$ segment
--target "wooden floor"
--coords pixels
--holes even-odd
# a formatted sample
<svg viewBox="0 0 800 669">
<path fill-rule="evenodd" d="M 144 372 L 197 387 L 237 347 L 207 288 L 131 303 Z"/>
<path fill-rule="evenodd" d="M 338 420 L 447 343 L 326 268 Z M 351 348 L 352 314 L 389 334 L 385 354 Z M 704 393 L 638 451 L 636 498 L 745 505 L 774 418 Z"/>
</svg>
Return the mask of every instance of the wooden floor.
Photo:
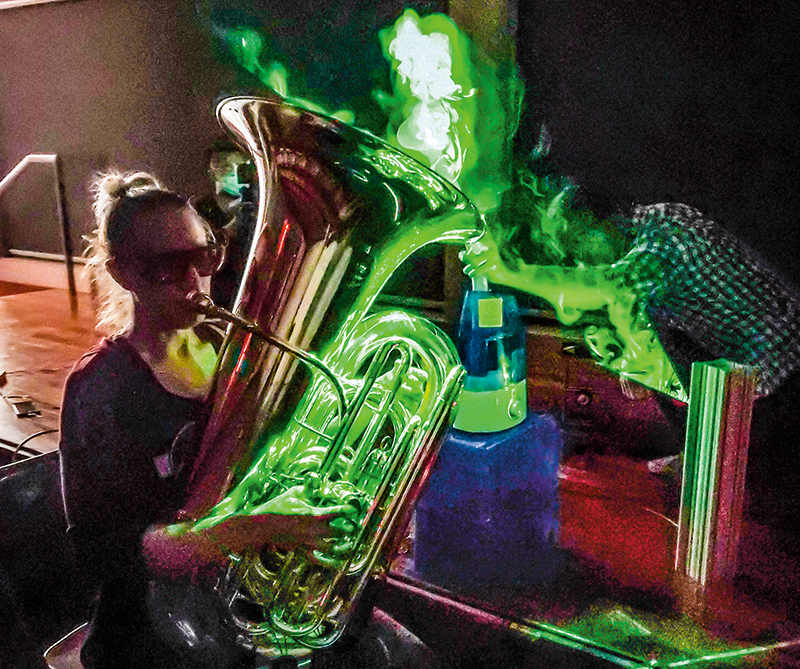
<svg viewBox="0 0 800 669">
<path fill-rule="evenodd" d="M 5 281 L 0 281 L 0 296 L 5 296 L 33 292 L 42 290 L 44 289 L 36 286 L 31 286 Z"/>
<path fill-rule="evenodd" d="M 100 338 L 94 331 L 94 316 L 88 295 L 78 294 L 78 313 L 72 313 L 68 291 L 59 289 L 47 289 L 0 296 L 0 373 L 5 372 L 6 383 L 0 390 L 4 399 L 0 402 L 0 445 L 6 453 L 19 449 L 20 456 L 49 452 L 57 448 L 59 413 L 64 382 L 73 365 L 89 347 Z M 41 414 L 36 416 L 18 417 L 11 404 L 23 398 L 31 398 Z"/>
</svg>

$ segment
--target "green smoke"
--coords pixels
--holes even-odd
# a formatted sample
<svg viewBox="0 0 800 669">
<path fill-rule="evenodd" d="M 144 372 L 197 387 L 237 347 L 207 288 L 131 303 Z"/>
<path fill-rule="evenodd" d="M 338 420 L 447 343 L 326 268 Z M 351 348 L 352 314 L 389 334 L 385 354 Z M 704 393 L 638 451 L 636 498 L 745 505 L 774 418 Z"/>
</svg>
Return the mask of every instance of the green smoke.
<svg viewBox="0 0 800 669">
<path fill-rule="evenodd" d="M 390 131 L 390 141 L 431 167 L 439 174 L 453 183 L 457 183 L 463 171 L 472 167 L 477 161 L 477 148 L 470 130 L 475 126 L 477 113 L 476 95 L 468 54 L 468 43 L 449 17 L 437 13 L 421 20 L 414 10 L 407 10 L 391 29 L 380 33 L 385 53 L 392 63 L 395 73 L 395 89 L 396 103 L 402 112 L 402 118 L 395 131 Z"/>
<path fill-rule="evenodd" d="M 575 187 L 569 180 L 537 176 L 528 169 L 518 168 L 516 185 L 504 193 L 492 227 L 504 265 L 517 275 L 512 280 L 519 289 L 546 299 L 553 306 L 560 321 L 565 324 L 585 323 L 584 340 L 599 365 L 619 375 L 682 400 L 686 400 L 687 394 L 649 321 L 639 296 L 629 282 L 627 270 L 631 241 L 623 221 L 601 220 L 590 211 L 575 204 Z"/>
<path fill-rule="evenodd" d="M 523 87 L 513 62 L 495 62 L 474 45 L 447 15 L 433 14 L 422 17 L 409 8 L 392 26 L 378 34 L 385 58 L 393 65 L 392 92 L 378 91 L 372 93 L 387 116 L 386 139 L 459 187 L 485 216 L 491 231 L 485 239 L 498 246 L 498 262 L 482 263 L 481 252 L 468 251 L 462 255 L 472 276 L 483 275 L 494 284 L 507 285 L 549 301 L 562 324 L 583 324 L 585 342 L 603 368 L 683 400 L 686 395 L 632 288 L 626 282 L 624 256 L 630 242 L 620 227 L 572 205 L 574 186 L 564 179 L 543 178 L 522 167 L 512 171 L 512 145 L 517 130 Z M 251 27 L 225 29 L 223 43 L 239 65 L 288 102 L 354 124 L 354 115 L 346 109 L 331 113 L 313 101 L 291 95 L 287 69 L 277 61 L 263 65 L 264 37 Z M 415 178 L 401 169 L 396 176 Z M 395 172 L 389 163 L 384 169 Z"/>
<path fill-rule="evenodd" d="M 264 49 L 264 39 L 261 33 L 252 27 L 234 27 L 225 29 L 223 33 L 223 42 L 226 48 L 237 63 L 245 70 L 256 77 L 269 89 L 291 104 L 322 114 L 335 118 L 343 122 L 351 124 L 355 122 L 355 116 L 352 111 L 346 110 L 329 111 L 318 104 L 308 99 L 291 95 L 289 88 L 289 74 L 286 68 L 280 62 L 274 61 L 264 66 L 261 60 Z"/>
<path fill-rule="evenodd" d="M 570 266 L 611 264 L 625 255 L 631 241 L 624 231 L 625 226 L 620 221 L 616 224 L 599 219 L 590 209 L 575 205 L 576 186 L 568 179 L 537 175 L 523 165 L 516 169 L 515 184 L 503 193 L 499 208 L 488 221 L 498 242 L 505 261 L 512 269 L 520 259 L 528 264 Z"/>
<path fill-rule="evenodd" d="M 584 324 L 584 340 L 600 365 L 614 373 L 684 400 L 686 395 L 668 358 L 640 306 L 638 297 L 625 280 L 623 258 L 630 242 L 621 229 L 594 216 L 591 211 L 572 206 L 574 186 L 565 179 L 542 178 L 522 167 L 511 177 L 511 147 L 517 128 L 522 86 L 511 63 L 497 64 L 480 52 L 447 16 L 435 14 L 422 18 L 408 9 L 391 28 L 379 34 L 383 48 L 394 69 L 394 94 L 378 96 L 389 117 L 388 140 L 459 186 L 485 216 L 492 230 L 485 239 L 497 238 L 496 256 L 486 263 L 486 243 L 462 254 L 470 273 L 548 300 L 562 324 Z"/>
<path fill-rule="evenodd" d="M 380 39 L 385 55 L 393 66 L 393 90 L 391 94 L 378 91 L 376 97 L 389 118 L 387 140 L 458 186 L 483 213 L 497 206 L 499 194 L 509 185 L 510 148 L 516 129 L 522 87 L 512 63 L 497 64 L 484 57 L 449 17 L 442 14 L 432 14 L 422 18 L 412 9 L 405 11 L 392 27 L 380 32 Z"/>
</svg>

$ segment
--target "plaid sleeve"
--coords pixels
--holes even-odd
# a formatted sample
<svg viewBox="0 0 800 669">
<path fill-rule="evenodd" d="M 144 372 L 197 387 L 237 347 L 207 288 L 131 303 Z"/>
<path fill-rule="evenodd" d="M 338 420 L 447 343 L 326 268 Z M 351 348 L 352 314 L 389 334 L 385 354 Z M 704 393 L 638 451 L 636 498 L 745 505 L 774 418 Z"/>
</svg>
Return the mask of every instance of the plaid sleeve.
<svg viewBox="0 0 800 669">
<path fill-rule="evenodd" d="M 791 372 L 800 365 L 800 299 L 795 289 L 781 279 L 752 251 L 732 235 L 696 210 L 683 204 L 658 204 L 635 208 L 633 221 L 637 235 L 631 250 L 623 260 L 629 277 L 638 293 L 648 316 L 655 324 L 678 328 L 717 357 L 757 367 L 760 375 L 759 392 L 769 393 Z"/>
</svg>

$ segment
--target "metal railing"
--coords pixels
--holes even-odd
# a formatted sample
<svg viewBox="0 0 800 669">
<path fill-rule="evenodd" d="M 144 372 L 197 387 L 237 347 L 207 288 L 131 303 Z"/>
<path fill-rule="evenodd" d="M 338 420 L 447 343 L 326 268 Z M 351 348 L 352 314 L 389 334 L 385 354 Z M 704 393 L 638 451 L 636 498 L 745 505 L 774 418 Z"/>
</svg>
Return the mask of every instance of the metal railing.
<svg viewBox="0 0 800 669">
<path fill-rule="evenodd" d="M 57 154 L 27 154 L 0 182 L 0 196 L 30 164 L 51 164 L 53 168 L 57 215 L 59 219 L 62 234 L 63 252 L 63 258 L 65 262 L 67 271 L 67 278 L 71 309 L 73 314 L 77 314 L 77 293 L 75 277 L 73 251 L 69 228 L 69 223 L 64 200 L 64 187 L 61 177 L 60 162 Z M 23 252 L 15 253 L 11 249 L 9 253 L 13 255 L 25 255 L 32 256 L 37 254 Z"/>
</svg>

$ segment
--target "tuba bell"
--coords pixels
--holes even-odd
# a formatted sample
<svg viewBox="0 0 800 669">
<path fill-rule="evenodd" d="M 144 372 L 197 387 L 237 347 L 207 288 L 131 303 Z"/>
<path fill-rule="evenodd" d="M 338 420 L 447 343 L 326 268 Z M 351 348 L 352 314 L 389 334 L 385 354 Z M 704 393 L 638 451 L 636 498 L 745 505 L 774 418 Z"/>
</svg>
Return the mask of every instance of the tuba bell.
<svg viewBox="0 0 800 669">
<path fill-rule="evenodd" d="M 431 321 L 409 312 L 375 308 L 376 296 L 404 260 L 428 243 L 465 243 L 479 234 L 479 214 L 459 190 L 421 164 L 367 132 L 276 99 L 234 97 L 219 103 L 217 120 L 256 163 L 259 198 L 254 233 L 240 288 L 230 313 L 198 297 L 197 309 L 229 321 L 212 393 L 212 412 L 190 480 L 190 493 L 180 516 L 202 529 L 237 514 L 302 513 L 310 507 L 342 510 L 343 537 L 316 551 L 253 550 L 234 555 L 218 588 L 243 643 L 258 647 L 265 655 L 302 654 L 333 644 L 343 632 L 368 581 L 385 569 L 405 531 L 415 501 L 426 480 L 465 374 L 452 343 Z"/>
</svg>

